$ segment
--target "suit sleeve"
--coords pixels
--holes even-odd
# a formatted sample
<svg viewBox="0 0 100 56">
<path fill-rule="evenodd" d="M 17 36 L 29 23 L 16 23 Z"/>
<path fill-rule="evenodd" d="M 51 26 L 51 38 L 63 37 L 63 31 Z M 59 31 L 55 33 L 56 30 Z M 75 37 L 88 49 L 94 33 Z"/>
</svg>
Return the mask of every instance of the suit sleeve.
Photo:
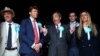
<svg viewBox="0 0 100 56">
<path fill-rule="evenodd" d="M 40 35 L 40 42 L 42 45 L 43 47 L 44 41 L 44 36 L 42 32 Z"/>
<path fill-rule="evenodd" d="M 20 42 L 25 42 L 23 43 L 28 44 L 26 45 L 31 47 L 33 44 L 34 43 L 30 41 L 27 36 L 26 23 L 26 22 L 27 21 L 23 20 L 20 26 L 19 39 Z"/>
<path fill-rule="evenodd" d="M 1 42 L 1 23 L 0 25 L 0 44 Z"/>
<path fill-rule="evenodd" d="M 99 50 L 100 53 L 100 30 L 98 26 L 96 24 L 95 26 L 97 30 L 97 34 L 96 39 L 97 37 L 97 41 L 98 45 L 97 43 Z"/>
<path fill-rule="evenodd" d="M 18 44 L 17 48 L 19 52 L 19 45 L 20 47 L 19 39 L 19 35 L 20 25 L 16 23 L 16 26 L 19 28 L 16 29 L 17 33 L 17 38 L 18 36 L 17 42 L 17 46 Z"/>
<path fill-rule="evenodd" d="M 66 27 L 65 25 L 66 31 L 67 43 L 70 45 L 72 38 L 72 34 L 70 34 L 70 31 L 68 25 Z"/>
<path fill-rule="evenodd" d="M 0 23 L 0 43 L 1 45 L 2 38 L 1 34 L 2 36 L 2 30 L 3 26 L 2 28 L 3 24 L 4 23 Z"/>
<path fill-rule="evenodd" d="M 49 44 L 50 38 L 50 31 L 51 27 L 49 25 L 47 28 L 47 34 L 44 39 L 45 39 L 45 43 L 48 44 Z"/>
</svg>

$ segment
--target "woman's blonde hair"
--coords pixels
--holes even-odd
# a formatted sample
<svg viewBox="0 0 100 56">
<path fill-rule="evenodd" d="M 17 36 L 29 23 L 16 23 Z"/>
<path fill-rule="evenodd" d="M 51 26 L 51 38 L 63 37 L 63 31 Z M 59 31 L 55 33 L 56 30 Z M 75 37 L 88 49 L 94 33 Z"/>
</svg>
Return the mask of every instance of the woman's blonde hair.
<svg viewBox="0 0 100 56">
<path fill-rule="evenodd" d="M 92 29 L 92 32 L 95 37 L 97 34 L 97 30 L 95 24 L 92 22 L 91 17 L 89 13 L 90 12 L 84 11 L 82 12 L 81 11 L 80 18 L 80 24 L 78 30 L 78 38 L 80 39 L 82 32 L 83 27 L 83 23 L 81 17 L 82 13 L 85 13 L 87 14 L 88 22 L 89 27 Z"/>
</svg>

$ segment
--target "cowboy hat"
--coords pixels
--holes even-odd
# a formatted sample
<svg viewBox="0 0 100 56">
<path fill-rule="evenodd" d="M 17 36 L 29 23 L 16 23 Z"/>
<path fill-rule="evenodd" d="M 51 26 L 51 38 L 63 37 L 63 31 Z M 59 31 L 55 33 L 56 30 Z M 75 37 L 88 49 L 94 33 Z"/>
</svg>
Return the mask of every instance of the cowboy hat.
<svg viewBox="0 0 100 56">
<path fill-rule="evenodd" d="M 14 10 L 8 7 L 6 7 L 2 10 L 1 10 L 0 14 L 3 16 L 5 12 L 10 12 L 13 16 L 14 18 L 15 14 Z"/>
</svg>

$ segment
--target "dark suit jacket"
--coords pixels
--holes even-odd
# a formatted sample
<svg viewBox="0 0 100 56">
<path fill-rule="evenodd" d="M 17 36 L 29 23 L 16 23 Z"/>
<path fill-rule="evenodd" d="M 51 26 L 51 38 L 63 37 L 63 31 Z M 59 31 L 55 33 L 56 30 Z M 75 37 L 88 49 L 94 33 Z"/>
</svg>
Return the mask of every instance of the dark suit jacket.
<svg viewBox="0 0 100 56">
<path fill-rule="evenodd" d="M 23 54 L 33 53 L 31 52 L 35 53 L 35 51 L 30 47 L 33 45 L 34 41 L 34 32 L 32 24 L 30 19 L 28 18 L 26 19 L 25 19 L 21 22 L 20 31 L 20 35 L 19 33 L 20 39 L 19 38 L 20 42 L 20 51 L 19 52 Z M 41 32 L 39 32 L 40 36 L 40 43 L 43 43 L 43 33 Z M 39 28 L 39 30 L 40 30 L 40 29 Z"/>
<path fill-rule="evenodd" d="M 91 39 L 89 40 L 87 40 L 87 35 L 84 30 L 83 28 L 82 31 L 81 37 L 79 41 L 79 52 L 80 56 L 100 56 L 100 37 L 99 30 L 97 28 L 98 33 L 97 37 L 96 35 L 95 37 L 91 31 L 90 34 Z"/>
<path fill-rule="evenodd" d="M 76 28 L 79 26 L 76 26 L 75 30 L 71 35 L 70 32 L 70 24 L 71 23 L 67 24 L 68 31 L 68 35 L 70 35 L 70 37 L 69 48 L 76 47 L 77 49 L 77 37 L 75 36 L 76 34 Z M 77 22 L 76 22 L 77 24 L 79 23 Z"/>
<path fill-rule="evenodd" d="M 52 26 L 51 24 L 48 28 L 48 33 L 46 37 L 47 39 L 45 40 L 49 40 L 46 42 L 49 42 L 49 52 L 48 56 L 67 56 L 67 51 L 68 43 L 69 39 L 67 33 L 67 27 L 64 25 L 60 25 L 64 27 L 64 31 L 62 33 L 62 38 L 59 37 L 59 31 L 58 33 L 54 24 Z"/>
</svg>

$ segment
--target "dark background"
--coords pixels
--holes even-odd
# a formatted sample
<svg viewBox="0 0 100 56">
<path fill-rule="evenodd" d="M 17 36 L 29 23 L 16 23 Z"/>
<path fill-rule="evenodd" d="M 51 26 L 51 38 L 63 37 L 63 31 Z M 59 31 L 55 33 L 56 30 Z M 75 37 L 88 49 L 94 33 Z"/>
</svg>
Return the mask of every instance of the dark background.
<svg viewBox="0 0 100 56">
<path fill-rule="evenodd" d="M 38 6 L 39 10 L 39 15 L 38 20 L 42 22 L 43 24 L 47 24 L 51 22 L 52 22 L 52 14 L 54 11 L 58 11 L 61 12 L 62 16 L 62 23 L 68 23 L 69 22 L 68 18 L 68 14 L 73 11 L 74 11 L 78 14 L 76 15 L 79 16 L 80 12 L 85 10 L 89 12 L 90 12 L 93 22 L 94 22 L 98 25 L 100 25 L 99 22 L 95 22 L 98 21 L 99 17 L 98 19 L 98 15 L 99 11 L 98 13 L 99 9 L 98 11 L 99 5 L 98 7 L 99 3 L 99 2 L 95 0 L 0 0 L 0 10 L 1 10 L 6 6 L 10 7 L 10 8 L 14 9 L 14 10 L 16 14 L 15 19 L 14 17 L 14 21 L 20 24 L 21 20 L 28 17 L 29 15 L 28 14 L 28 10 L 29 6 L 34 5 Z M 5 21 L 0 17 L 1 18 L 0 21 Z"/>
<path fill-rule="evenodd" d="M 51 21 L 52 23 L 52 14 L 54 11 L 58 11 L 61 12 L 62 16 L 62 23 L 66 23 L 67 25 L 68 21 L 69 23 L 68 14 L 73 11 L 76 12 L 77 16 L 79 17 L 80 12 L 85 10 L 89 12 L 91 14 L 92 20 L 92 21 L 98 25 L 98 26 L 100 25 L 99 22 L 99 6 L 100 8 L 99 3 L 99 1 L 93 0 L 0 0 L 0 10 L 4 9 L 5 6 L 7 6 L 13 9 L 14 9 L 16 15 L 14 19 L 15 22 L 21 24 L 19 23 L 23 20 L 22 19 L 29 17 L 28 12 L 28 10 L 29 6 L 34 5 L 38 6 L 39 10 L 39 15 L 38 20 L 42 22 L 42 23 L 48 25 Z M 46 53 L 47 55 L 47 50 L 48 50 L 45 45 L 44 50 L 44 55 L 42 56 L 47 56 Z M 2 17 L 0 15 L 0 21 L 4 21 Z"/>
</svg>

